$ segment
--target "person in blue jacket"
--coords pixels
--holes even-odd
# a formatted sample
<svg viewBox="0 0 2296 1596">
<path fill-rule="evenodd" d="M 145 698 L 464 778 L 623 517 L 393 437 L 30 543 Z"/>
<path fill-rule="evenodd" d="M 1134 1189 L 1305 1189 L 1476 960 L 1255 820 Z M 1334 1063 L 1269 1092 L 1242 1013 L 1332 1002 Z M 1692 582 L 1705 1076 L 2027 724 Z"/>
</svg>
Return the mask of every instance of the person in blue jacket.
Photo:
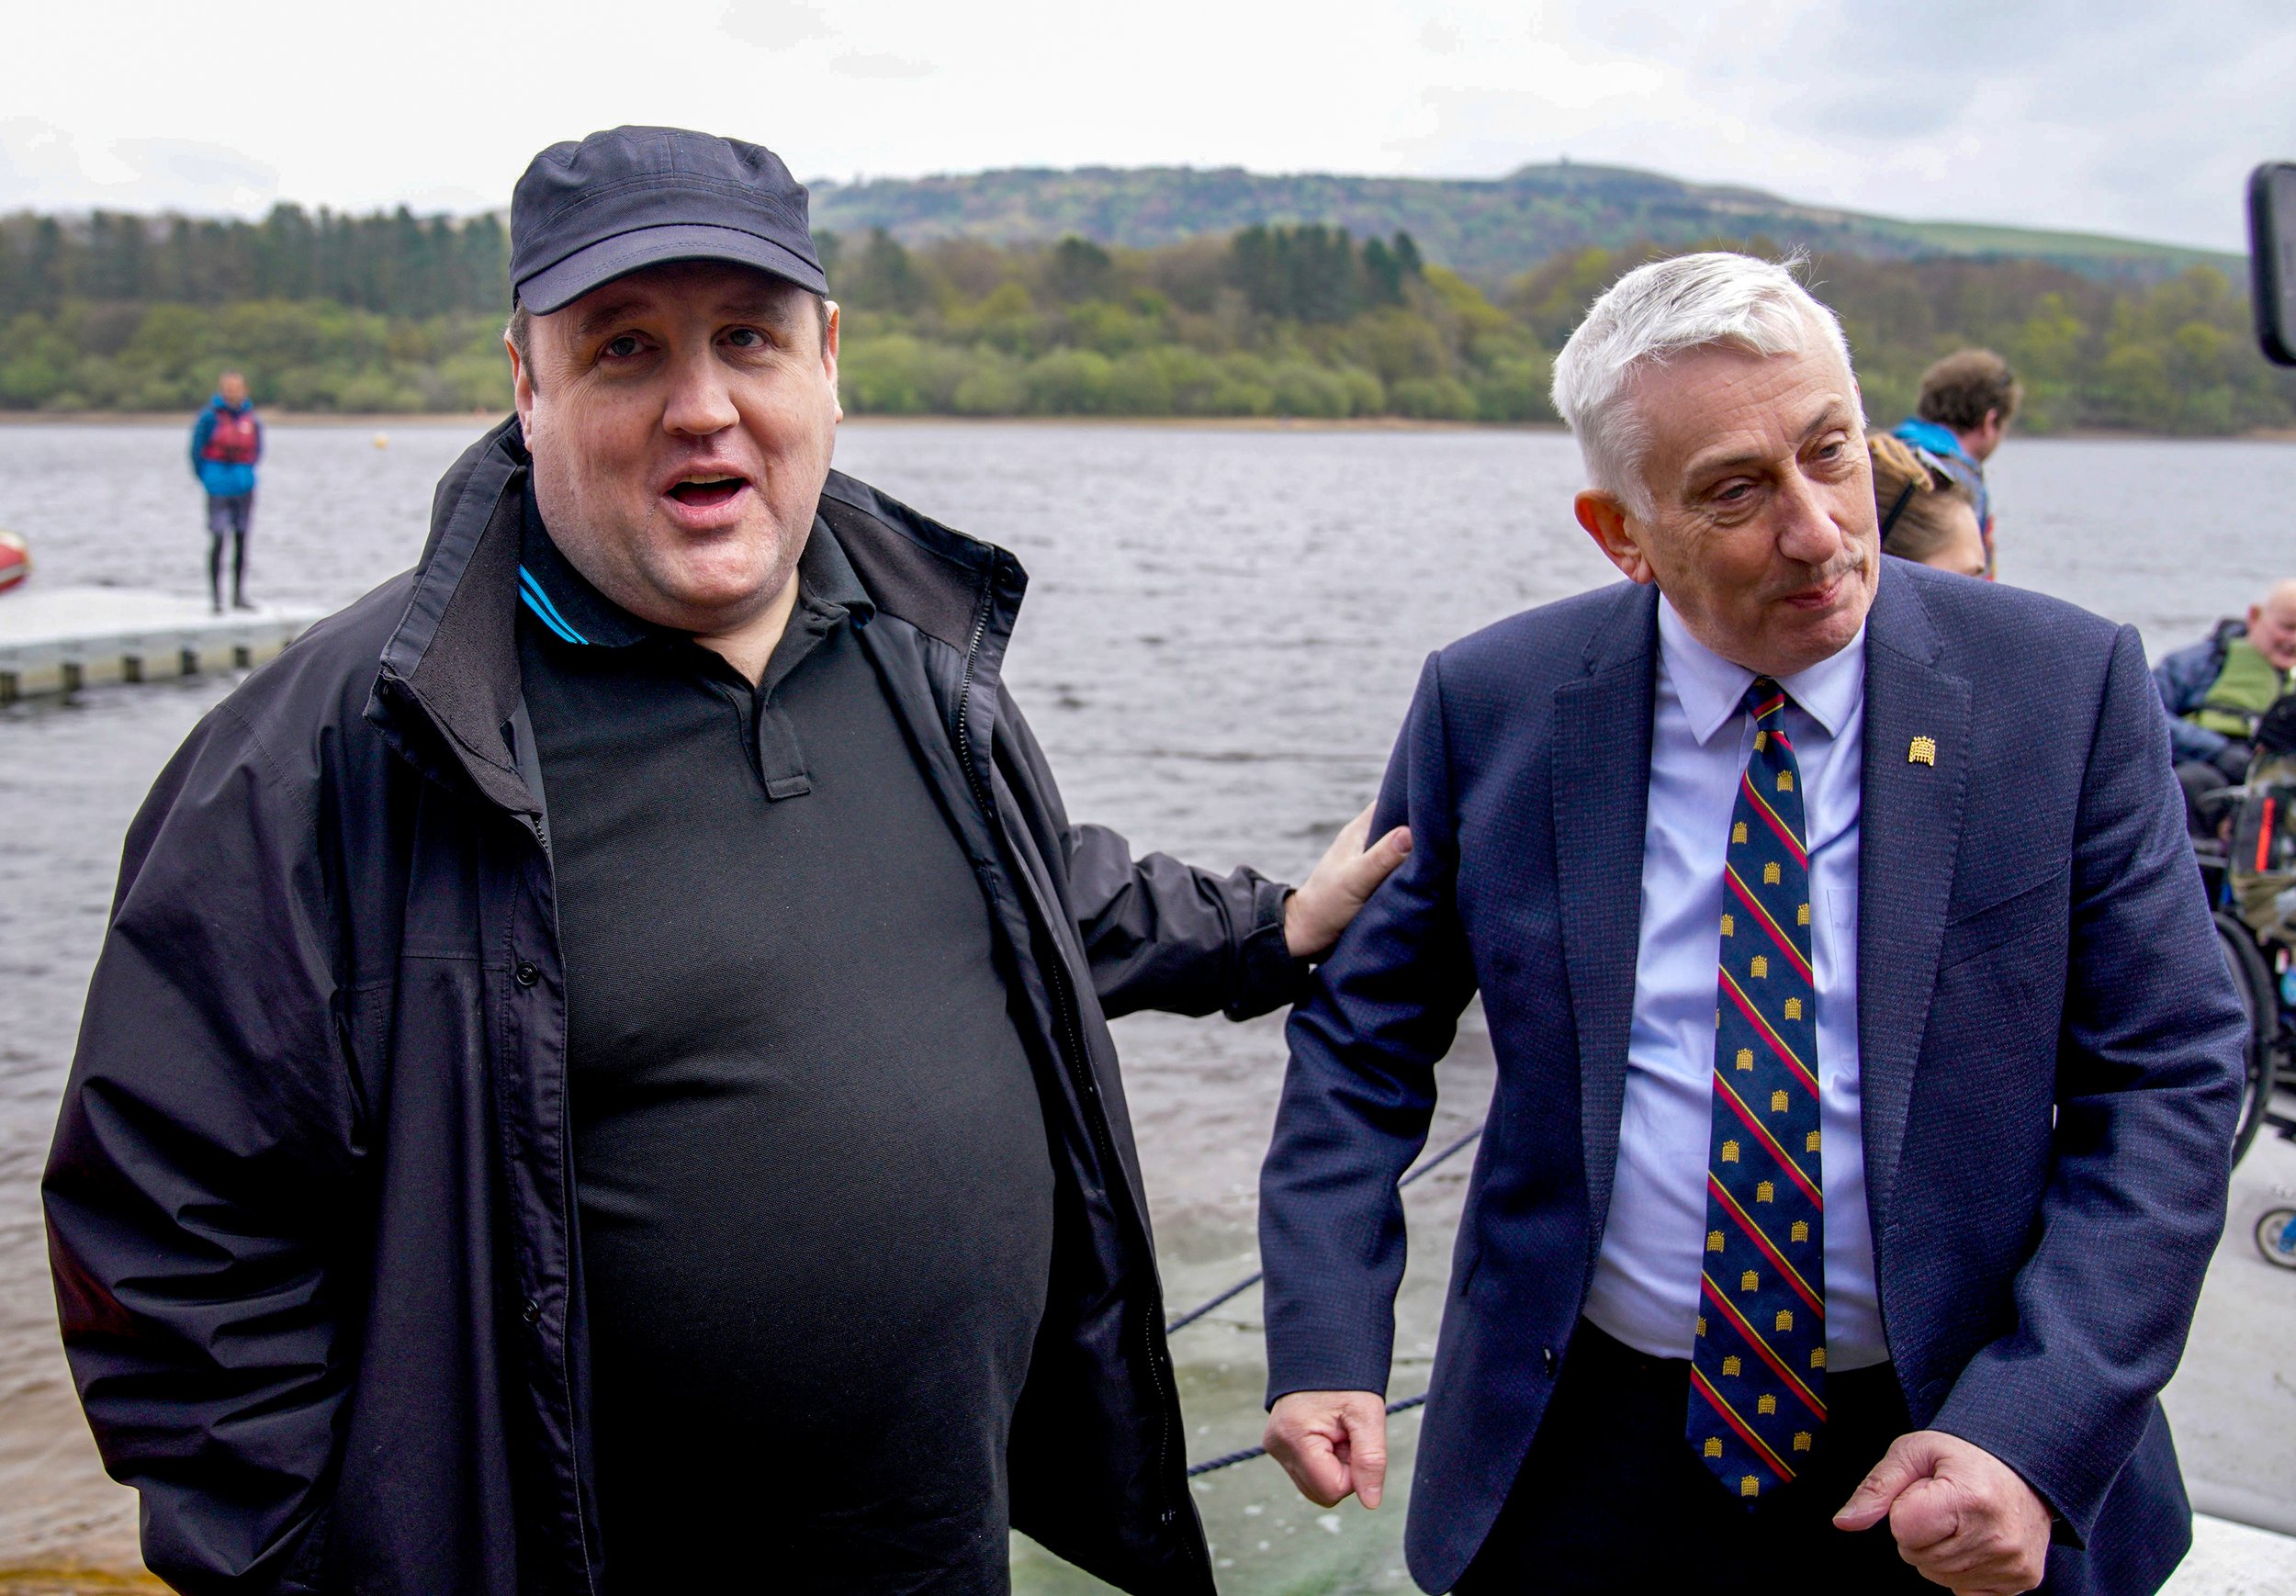
<svg viewBox="0 0 2296 1596">
<path fill-rule="evenodd" d="M 1898 424 L 1892 434 L 1922 453 L 1950 478 L 1964 487 L 1975 500 L 1986 553 L 1986 576 L 1995 574 L 1995 521 L 1983 468 L 2005 437 L 2022 399 L 2022 387 L 2005 360 L 1989 350 L 1965 349 L 1942 357 L 1923 373 L 1918 390 L 1916 415 Z"/>
<path fill-rule="evenodd" d="M 207 522 L 210 539 L 208 565 L 212 610 L 219 614 L 223 611 L 222 564 L 226 536 L 231 545 L 232 607 L 252 610 L 244 590 L 246 544 L 251 520 L 264 435 L 242 374 L 227 370 L 219 377 L 218 391 L 202 410 L 194 426 L 190 444 L 190 462 L 208 496 Z"/>
</svg>

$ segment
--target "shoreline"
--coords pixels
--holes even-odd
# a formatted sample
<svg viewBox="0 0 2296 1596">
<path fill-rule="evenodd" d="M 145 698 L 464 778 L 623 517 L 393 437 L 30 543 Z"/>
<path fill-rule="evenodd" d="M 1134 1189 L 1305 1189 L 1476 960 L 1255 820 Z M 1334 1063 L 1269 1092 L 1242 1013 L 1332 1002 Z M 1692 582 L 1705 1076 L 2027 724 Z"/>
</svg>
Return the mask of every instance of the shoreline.
<svg viewBox="0 0 2296 1596">
<path fill-rule="evenodd" d="M 858 414 L 847 417 L 840 426 L 887 427 L 985 427 L 995 426 L 1187 429 L 1243 433 L 1567 433 L 1559 421 L 1496 421 L 1427 420 L 1401 417 L 1309 418 L 1235 416 Z M 508 411 L 434 412 L 307 412 L 263 409 L 264 424 L 292 429 L 438 429 L 492 426 Z M 2234 433 L 2192 435 L 2134 430 L 2077 428 L 2056 433 L 2016 434 L 2012 441 L 2066 443 L 2296 444 L 2296 428 L 2258 429 Z M 0 428 L 190 426 L 198 412 L 0 410 Z"/>
</svg>

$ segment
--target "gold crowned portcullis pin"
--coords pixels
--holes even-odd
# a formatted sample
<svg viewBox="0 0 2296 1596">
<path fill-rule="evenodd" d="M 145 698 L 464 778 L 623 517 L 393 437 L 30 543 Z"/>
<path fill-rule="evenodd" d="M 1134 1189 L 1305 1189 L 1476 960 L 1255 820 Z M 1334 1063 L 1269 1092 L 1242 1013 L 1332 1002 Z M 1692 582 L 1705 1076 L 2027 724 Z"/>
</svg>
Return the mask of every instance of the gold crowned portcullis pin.
<svg viewBox="0 0 2296 1596">
<path fill-rule="evenodd" d="M 1933 737 L 1926 736 L 1919 736 L 1912 738 L 1908 750 L 1908 759 L 1909 764 L 1919 764 L 1934 767 L 1936 762 L 1937 745 Z"/>
</svg>

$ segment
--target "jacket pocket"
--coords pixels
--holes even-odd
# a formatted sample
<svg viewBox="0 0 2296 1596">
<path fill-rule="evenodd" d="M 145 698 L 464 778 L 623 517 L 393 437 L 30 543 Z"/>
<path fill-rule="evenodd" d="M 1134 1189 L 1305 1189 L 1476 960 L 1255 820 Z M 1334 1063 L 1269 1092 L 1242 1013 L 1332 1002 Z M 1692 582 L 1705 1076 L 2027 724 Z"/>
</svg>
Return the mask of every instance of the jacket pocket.
<svg viewBox="0 0 2296 1596">
<path fill-rule="evenodd" d="M 2054 923 L 2061 934 L 2065 921 L 2065 887 L 2071 868 L 2068 861 L 2042 880 L 1976 908 L 1960 913 L 1948 922 L 1940 951 L 1939 967 L 1941 974 L 1957 965 L 1987 954 L 2008 943 L 2032 936 L 2039 927 Z"/>
</svg>

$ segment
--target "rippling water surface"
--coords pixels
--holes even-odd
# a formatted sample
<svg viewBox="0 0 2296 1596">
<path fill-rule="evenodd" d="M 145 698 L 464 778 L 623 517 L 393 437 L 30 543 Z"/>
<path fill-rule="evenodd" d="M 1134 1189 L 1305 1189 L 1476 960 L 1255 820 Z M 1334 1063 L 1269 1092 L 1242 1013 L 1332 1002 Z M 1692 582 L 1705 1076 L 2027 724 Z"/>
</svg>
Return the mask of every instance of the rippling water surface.
<svg viewBox="0 0 2296 1596">
<path fill-rule="evenodd" d="M 1371 792 L 1424 652 L 1489 620 L 1601 582 L 1611 573 L 1570 518 L 1576 453 L 1560 434 L 874 423 L 846 428 L 838 464 L 948 523 L 1015 549 L 1033 577 L 1007 669 L 1077 816 L 1117 826 L 1136 843 L 1221 868 L 1244 860 L 1295 880 Z M 101 1477 L 58 1353 L 34 1190 L 128 819 L 167 753 L 232 683 L 221 677 L 1 711 L 0 717 L 0 1564 L 134 1565 L 133 1501 Z M 2296 573 L 2296 448 L 2244 444 L 2018 442 L 1996 466 L 2005 576 L 2140 625 L 2155 652 L 2197 636 L 2274 577 Z M 1282 1066 L 1279 1027 L 1142 1017 L 1118 1026 L 1175 1310 L 1253 1268 L 1253 1184 Z M 174 428 L 0 427 L 0 523 L 32 539 L 41 584 L 103 582 L 199 592 L 205 580 L 201 507 Z M 253 544 L 251 587 L 265 601 L 332 609 L 406 567 L 421 548 L 433 484 L 477 424 L 394 428 L 384 448 L 366 430 L 275 427 Z M 1199 1496 L 1228 1586 L 1238 1590 L 1401 1589 L 1399 1512 L 1321 1513 L 1296 1499 L 1264 1461 L 1212 1476 Z M 1255 1442 L 1261 1372 L 1256 1295 L 1248 1293 L 1176 1339 L 1195 1456 Z M 1466 1158 L 1411 1193 L 1415 1257 L 1401 1304 L 1396 1393 L 1423 1385 Z M 1449 1065 L 1439 1140 L 1475 1122 L 1488 1092 L 1488 1053 L 1471 1027 Z M 1093 1588 L 1023 1547 L 1019 1583 L 1038 1592 Z M 1404 1418 L 1395 1435 L 1405 1466 L 1417 1421 Z"/>
</svg>

